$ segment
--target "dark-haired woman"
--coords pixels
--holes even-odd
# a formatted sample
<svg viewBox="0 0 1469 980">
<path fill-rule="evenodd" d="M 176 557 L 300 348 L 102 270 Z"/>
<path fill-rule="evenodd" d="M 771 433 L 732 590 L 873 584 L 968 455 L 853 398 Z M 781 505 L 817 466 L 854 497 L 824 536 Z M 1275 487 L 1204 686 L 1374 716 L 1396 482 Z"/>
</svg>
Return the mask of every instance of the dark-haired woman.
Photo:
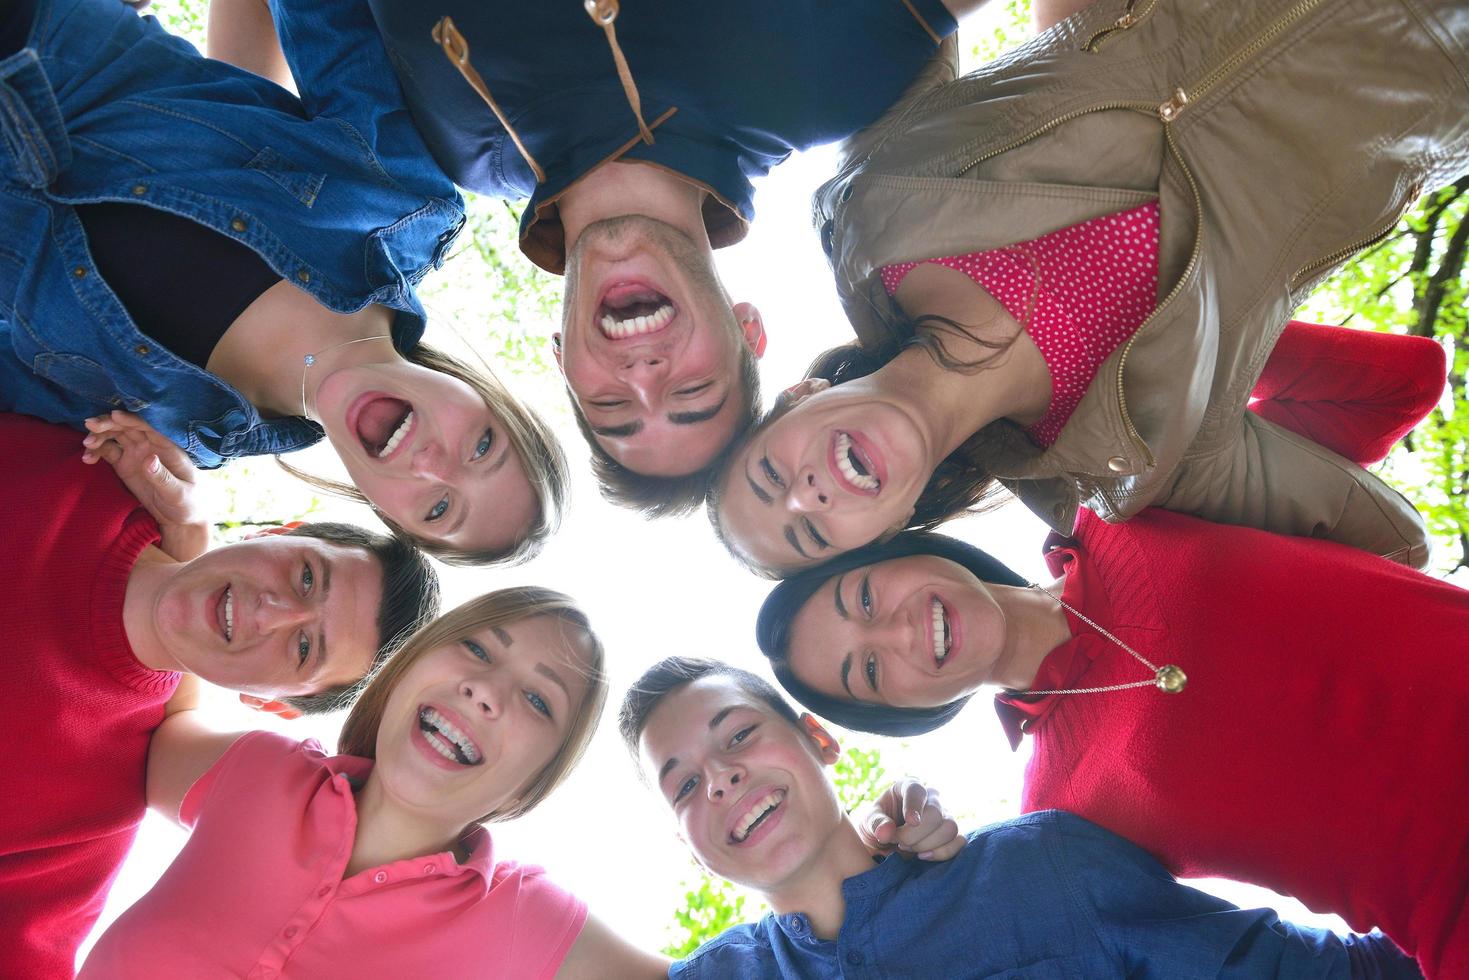
<svg viewBox="0 0 1469 980">
<path fill-rule="evenodd" d="M 1298 299 L 1358 246 L 1391 229 L 1418 192 L 1463 170 L 1469 149 L 1469 25 L 1454 5 L 1354 0 L 1223 2 L 1100 0 L 1018 51 L 968 77 L 922 88 L 850 148 L 847 165 L 816 196 L 817 220 L 858 345 L 830 353 L 812 369 L 832 390 L 797 389 L 795 406 L 751 435 L 715 486 L 711 514 L 734 553 L 759 570 L 783 574 L 906 527 L 931 528 L 975 505 L 998 478 L 1055 530 L 1069 531 L 1079 505 L 1118 522 L 1153 504 L 1223 522 L 1337 540 L 1419 567 L 1426 558 L 1426 537 L 1410 505 L 1377 480 L 1243 409 L 1257 376 Z"/>
<path fill-rule="evenodd" d="M 810 709 L 850 728 L 907 736 L 942 726 L 985 684 L 1007 689 L 996 700 L 1013 747 L 1028 734 L 1034 746 L 1023 795 L 1024 810 L 1060 808 L 1080 814 L 1150 849 L 1178 875 L 1227 877 L 1266 885 L 1364 930 L 1379 926 L 1433 977 L 1469 976 L 1469 918 L 1462 915 L 1469 884 L 1469 741 L 1469 666 L 1463 655 L 1469 630 L 1469 591 L 1337 543 L 1271 534 L 1151 509 L 1123 524 L 1109 524 L 1084 510 L 1072 534 L 1047 541 L 1047 564 L 1057 581 L 1030 585 L 980 550 L 938 534 L 903 535 L 790 578 L 774 590 L 759 615 L 758 640 L 784 687 Z M 1367 463 L 1385 448 L 1384 439 L 1431 406 L 1430 389 L 1395 383 L 1392 373 L 1343 372 L 1329 360 L 1307 360 L 1290 373 L 1274 360 L 1264 379 L 1276 394 L 1264 410 L 1306 433 L 1324 425 L 1346 456 Z M 1370 413 L 1349 404 L 1375 392 L 1383 396 Z M 1321 399 L 1321 382 L 1339 386 L 1341 399 Z"/>
<path fill-rule="evenodd" d="M 365 5 L 347 1 L 215 0 L 210 12 L 211 51 L 230 56 L 275 80 L 209 58 L 116 0 L 19 0 L 0 11 L 0 227 L 0 408 L 76 425 L 117 408 L 136 413 L 207 467 L 233 457 L 292 451 L 327 437 L 353 481 L 338 488 L 367 501 L 394 528 L 447 559 L 477 563 L 526 556 L 555 527 L 564 493 L 565 463 L 550 431 L 493 377 L 423 346 L 425 315 L 414 287 L 442 258 L 464 222 L 462 200 L 417 136 Z M 93 445 L 108 436 L 101 421 Z"/>
</svg>

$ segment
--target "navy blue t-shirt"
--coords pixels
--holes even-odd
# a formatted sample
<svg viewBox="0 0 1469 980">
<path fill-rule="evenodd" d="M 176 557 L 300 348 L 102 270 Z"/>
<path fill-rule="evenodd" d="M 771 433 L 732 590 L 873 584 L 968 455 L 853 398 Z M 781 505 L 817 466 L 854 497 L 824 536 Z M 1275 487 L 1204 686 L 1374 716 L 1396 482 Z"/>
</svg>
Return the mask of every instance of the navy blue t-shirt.
<svg viewBox="0 0 1469 980">
<path fill-rule="evenodd" d="M 1042 811 L 971 833 L 966 847 L 952 861 L 936 863 L 891 859 L 843 882 L 846 918 L 834 942 L 814 937 L 804 914 L 768 915 L 757 923 L 733 927 L 669 968 L 675 980 L 769 977 L 812 979 L 910 977 L 956 980 L 1014 976 L 1034 980 L 1119 977 L 1176 980 L 1235 978 L 1242 980 L 1345 980 L 1350 977 L 1408 978 L 1420 976 L 1412 961 L 1380 934 L 1347 937 L 1282 922 L 1270 909 L 1245 910 L 1177 882 L 1156 860 L 1132 843 L 1076 816 L 1059 811 Z"/>
<path fill-rule="evenodd" d="M 416 121 L 436 158 L 458 185 L 508 199 L 530 199 L 521 227 L 525 237 L 543 207 L 594 166 L 613 158 L 654 162 L 706 185 L 724 206 L 705 211 L 716 246 L 738 240 L 754 213 L 751 182 L 797 150 L 845 138 L 877 118 L 899 96 L 957 24 L 937 0 L 857 0 L 742 0 L 738 3 L 626 0 L 613 23 L 655 143 L 643 144 L 606 36 L 578 0 L 440 0 L 369 0 Z M 434 25 L 447 14 L 469 46 L 470 61 L 546 178 L 542 185 L 494 115 L 431 36 Z M 533 260 L 558 272 L 565 260 L 558 222 L 550 215 L 523 246 Z"/>
</svg>

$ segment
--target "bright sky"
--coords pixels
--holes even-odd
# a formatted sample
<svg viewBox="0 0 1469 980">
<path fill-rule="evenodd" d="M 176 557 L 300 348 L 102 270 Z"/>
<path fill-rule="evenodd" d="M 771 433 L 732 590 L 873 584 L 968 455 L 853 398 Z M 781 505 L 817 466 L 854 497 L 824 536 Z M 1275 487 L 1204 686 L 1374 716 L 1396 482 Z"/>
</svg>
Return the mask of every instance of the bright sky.
<svg viewBox="0 0 1469 980">
<path fill-rule="evenodd" d="M 544 865 L 555 879 L 584 898 L 595 912 L 633 940 L 653 950 L 668 942 L 671 915 L 695 874 L 665 806 L 640 784 L 612 724 L 621 693 L 647 666 L 670 654 L 714 656 L 762 672 L 765 665 L 752 639 L 755 613 L 770 585 L 741 570 L 720 548 L 702 514 L 653 524 L 604 503 L 596 491 L 557 376 L 516 379 L 514 387 L 552 420 L 573 464 L 573 499 L 561 532 L 535 561 L 516 570 L 440 568 L 447 608 L 486 591 L 515 584 L 540 584 L 570 593 L 584 607 L 607 648 L 612 693 L 601 729 L 580 769 L 541 807 L 519 822 L 492 827 L 498 857 Z M 850 339 L 809 214 L 809 193 L 834 170 L 835 153 L 826 148 L 791 160 L 758 186 L 758 222 L 745 242 L 719 253 L 719 268 L 733 297 L 758 304 L 771 336 L 762 371 L 768 398 L 800 378 L 814 353 Z M 889 776 L 911 771 L 938 786 L 963 830 L 1016 815 L 1026 752 L 1012 754 L 985 699 L 980 697 L 955 723 L 919 739 L 896 741 L 863 736 L 848 743 L 880 748 Z M 993 513 L 951 523 L 945 531 L 980 545 L 1024 575 L 1038 580 L 1045 572 L 1039 556 L 1045 527 L 1014 502 Z M 99 932 L 156 880 L 186 839 L 184 833 L 150 814 L 108 901 Z M 233 704 L 233 695 L 209 691 L 205 705 L 220 730 L 267 726 L 297 738 L 314 737 L 332 749 L 340 717 L 281 724 Z M 496 325 L 463 314 L 485 304 L 461 292 L 432 301 L 429 339 L 451 347 L 444 335 L 495 333 Z M 310 494 L 266 461 L 208 476 L 215 492 L 228 495 L 231 480 L 271 481 L 284 509 L 301 510 Z M 1296 902 L 1235 883 L 1209 882 L 1204 887 L 1245 906 L 1272 905 L 1293 922 L 1346 929 L 1339 919 L 1312 915 Z M 355 505 L 334 504 L 327 513 L 368 525 L 374 518 Z M 292 460 L 327 473 L 330 455 L 309 451 Z M 550 338 L 549 322 L 530 331 Z M 466 251 L 456 262 L 477 261 Z"/>
</svg>

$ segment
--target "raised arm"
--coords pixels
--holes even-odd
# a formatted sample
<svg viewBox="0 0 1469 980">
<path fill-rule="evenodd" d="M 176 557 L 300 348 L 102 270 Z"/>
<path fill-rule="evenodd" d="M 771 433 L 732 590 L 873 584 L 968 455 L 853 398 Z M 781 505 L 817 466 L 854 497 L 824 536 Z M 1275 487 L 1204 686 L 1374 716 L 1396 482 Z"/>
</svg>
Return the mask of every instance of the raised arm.
<svg viewBox="0 0 1469 980">
<path fill-rule="evenodd" d="M 632 945 L 594 916 L 589 914 L 577 939 L 556 974 L 557 980 L 601 980 L 608 977 L 626 978 L 626 980 L 659 980 L 666 977 L 670 961 L 664 957 L 644 951 Z"/>
<path fill-rule="evenodd" d="M 197 472 L 185 452 L 137 415 L 115 410 L 110 414 L 87 419 L 85 424 L 89 434 L 83 440 L 83 461 L 91 465 L 103 459 L 110 464 L 127 489 L 157 522 L 160 532 L 160 549 L 177 561 L 185 562 L 201 556 L 209 547 L 211 529 L 196 482 Z"/>
<path fill-rule="evenodd" d="M 208 13 L 206 54 L 211 58 L 228 63 L 268 79 L 288 89 L 294 90 L 294 82 L 276 31 L 268 0 L 211 0 Z"/>
<path fill-rule="evenodd" d="M 1286 326 L 1252 394 L 1251 410 L 1261 417 L 1317 443 L 1365 467 L 1379 460 L 1438 403 L 1444 387 L 1446 369 L 1444 349 L 1431 339 L 1293 321 Z"/>
<path fill-rule="evenodd" d="M 165 721 L 154 732 L 151 740 L 147 765 L 146 790 L 148 807 L 179 823 L 179 812 L 184 798 L 195 782 L 211 769 L 244 732 L 221 733 L 210 730 L 198 717 L 198 679 L 186 675 L 167 705 Z"/>
</svg>

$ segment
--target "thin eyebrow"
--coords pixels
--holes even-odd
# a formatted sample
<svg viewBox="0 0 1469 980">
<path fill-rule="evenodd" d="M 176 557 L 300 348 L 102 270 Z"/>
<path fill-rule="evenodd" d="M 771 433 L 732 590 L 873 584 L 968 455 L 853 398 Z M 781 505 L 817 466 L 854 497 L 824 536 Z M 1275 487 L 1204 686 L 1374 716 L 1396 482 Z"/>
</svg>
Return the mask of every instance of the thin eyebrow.
<svg viewBox="0 0 1469 980">
<path fill-rule="evenodd" d="M 623 438 L 635 435 L 643 429 L 643 423 L 640 419 L 620 426 L 602 427 L 592 427 L 592 432 L 597 435 L 610 438 Z"/>
<path fill-rule="evenodd" d="M 849 676 L 852 665 L 852 655 L 848 653 L 842 664 L 840 675 L 840 679 L 843 687 L 854 701 L 859 700 L 851 688 L 849 682 Z"/>
<path fill-rule="evenodd" d="M 723 709 L 715 714 L 711 719 L 708 726 L 711 731 L 717 728 L 720 723 L 732 712 L 739 706 L 733 705 Z"/>
<path fill-rule="evenodd" d="M 792 526 L 788 524 L 783 529 L 784 536 L 790 545 L 804 558 L 810 557 L 806 551 L 802 548 L 798 538 Z"/>
<path fill-rule="evenodd" d="M 330 561 L 323 555 L 320 560 L 320 565 L 322 577 L 322 594 L 323 614 L 317 640 L 316 668 L 320 670 L 326 662 L 327 652 L 327 641 L 325 615 L 325 603 L 330 597 L 332 577 L 332 567 Z"/>
<path fill-rule="evenodd" d="M 513 639 L 507 631 L 500 627 L 494 626 L 490 630 L 504 646 L 509 647 L 514 643 Z"/>
<path fill-rule="evenodd" d="M 657 782 L 660 786 L 674 767 L 678 764 L 679 760 L 676 756 L 668 760 L 659 771 Z"/>
<path fill-rule="evenodd" d="M 840 618 L 846 620 L 849 618 L 847 610 L 842 600 L 841 594 L 842 588 L 846 573 L 844 573 L 837 578 L 834 590 L 834 598 L 835 608 Z"/>
<path fill-rule="evenodd" d="M 669 413 L 666 418 L 672 423 L 678 425 L 692 425 L 707 421 L 717 416 L 724 406 L 728 399 L 728 392 L 717 404 L 708 410 Z"/>
<path fill-rule="evenodd" d="M 755 496 L 765 505 L 770 505 L 773 501 L 772 496 L 765 492 L 746 471 L 744 475 Z"/>
<path fill-rule="evenodd" d="M 566 696 L 569 702 L 571 698 L 569 690 L 567 686 L 553 669 L 546 665 L 538 662 L 535 667 L 535 671 L 541 674 L 549 679 L 559 687 Z"/>
<path fill-rule="evenodd" d="M 448 537 L 457 532 L 463 525 L 468 518 L 469 507 L 467 495 L 461 494 L 460 497 L 461 502 L 459 507 L 457 508 L 455 517 L 448 526 L 444 528 L 440 535 L 443 537 Z"/>
</svg>

